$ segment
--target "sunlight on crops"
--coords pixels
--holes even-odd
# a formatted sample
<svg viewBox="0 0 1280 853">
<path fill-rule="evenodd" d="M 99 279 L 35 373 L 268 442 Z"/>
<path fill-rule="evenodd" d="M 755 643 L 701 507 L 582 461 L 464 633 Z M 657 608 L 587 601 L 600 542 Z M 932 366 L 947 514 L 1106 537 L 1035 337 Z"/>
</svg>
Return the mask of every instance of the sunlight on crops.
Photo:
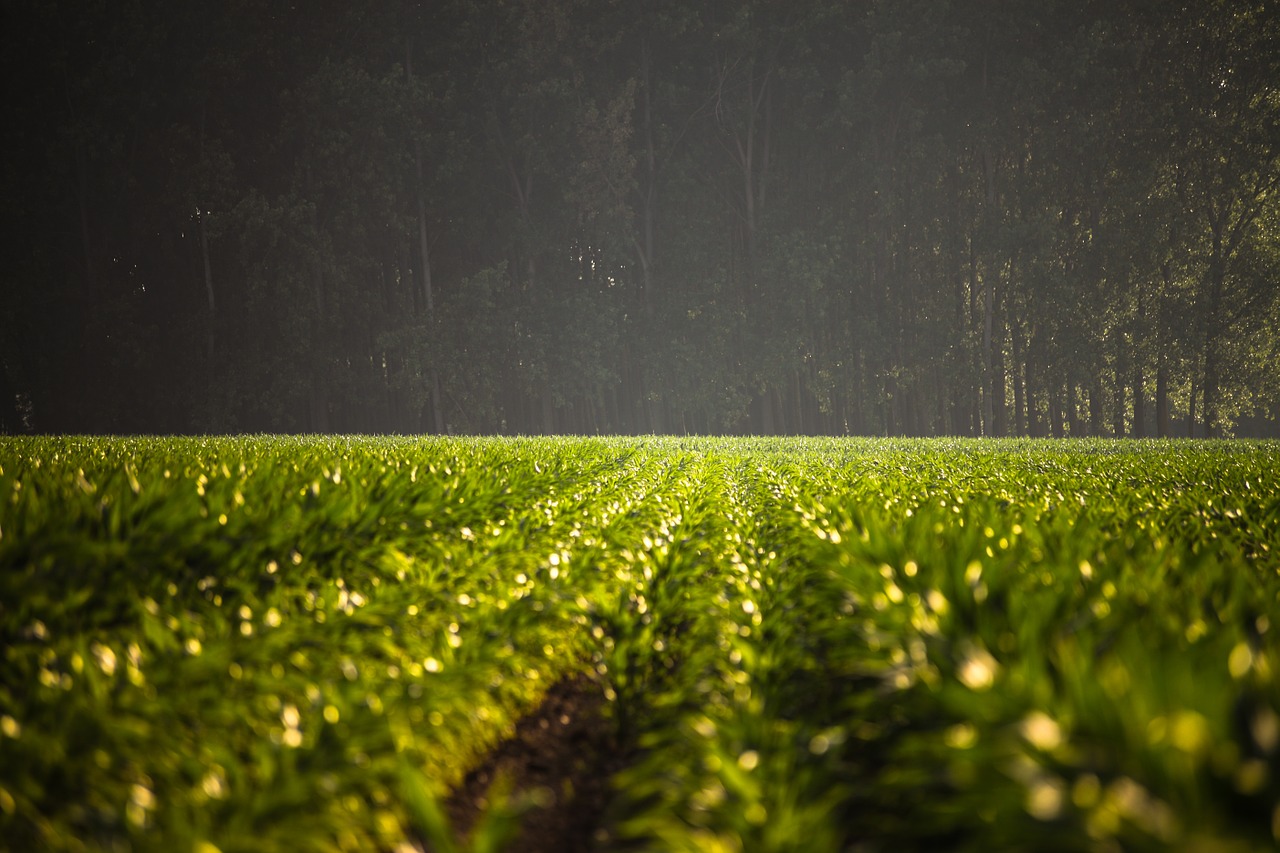
<svg viewBox="0 0 1280 853">
<path fill-rule="evenodd" d="M 149 849 L 404 850 L 442 835 L 438 802 L 563 680 L 581 676 L 607 700 L 607 716 L 631 760 L 607 785 L 614 794 L 602 842 L 665 850 L 832 850 L 874 841 L 874 849 L 1126 849 L 1197 843 L 1266 850 L 1280 840 L 1280 687 L 1275 679 L 1280 611 L 1280 449 L 1275 444 L 714 439 L 9 439 L 0 451 L 0 803 L 0 834 L 17 849 L 131 846 Z"/>
</svg>

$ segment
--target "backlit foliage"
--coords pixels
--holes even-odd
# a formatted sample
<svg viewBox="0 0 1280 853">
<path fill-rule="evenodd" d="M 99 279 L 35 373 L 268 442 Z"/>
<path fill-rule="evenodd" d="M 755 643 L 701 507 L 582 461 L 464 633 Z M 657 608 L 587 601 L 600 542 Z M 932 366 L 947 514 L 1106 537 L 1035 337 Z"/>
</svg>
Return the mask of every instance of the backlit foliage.
<svg viewBox="0 0 1280 853">
<path fill-rule="evenodd" d="M 1213 841 L 1264 850 L 1280 838 L 1280 643 L 1280 449 L 1273 443 L 962 442 L 811 439 L 459 439 L 253 437 L 233 439 L 5 439 L 0 446 L 0 838 L 13 849 L 406 850 L 443 835 L 439 802 L 562 677 L 593 677 L 634 760 L 616 777 L 602 842 L 658 850 L 1012 849 L 1154 849 Z"/>
</svg>

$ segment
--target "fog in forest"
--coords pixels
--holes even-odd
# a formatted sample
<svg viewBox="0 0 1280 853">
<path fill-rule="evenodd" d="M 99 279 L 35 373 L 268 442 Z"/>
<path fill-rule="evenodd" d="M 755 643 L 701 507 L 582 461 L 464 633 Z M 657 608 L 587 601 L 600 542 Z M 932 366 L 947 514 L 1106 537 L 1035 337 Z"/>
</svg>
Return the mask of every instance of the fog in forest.
<svg viewBox="0 0 1280 853">
<path fill-rule="evenodd" d="M 0 311 L 0 432 L 632 433 L 1109 436 L 1280 436 L 1280 4 L 1251 2 L 694 0 L 544 0 L 119 2 L 16 0 L 4 26 L 4 280 Z"/>
</svg>

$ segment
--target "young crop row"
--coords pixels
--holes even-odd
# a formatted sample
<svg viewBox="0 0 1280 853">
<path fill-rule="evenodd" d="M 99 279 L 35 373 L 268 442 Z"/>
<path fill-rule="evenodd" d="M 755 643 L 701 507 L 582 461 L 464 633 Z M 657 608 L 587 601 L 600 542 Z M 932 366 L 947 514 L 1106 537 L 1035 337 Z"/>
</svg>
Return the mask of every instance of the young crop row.
<svg viewBox="0 0 1280 853">
<path fill-rule="evenodd" d="M 14 849 L 108 847 L 125 838 L 141 849 L 295 850 L 309 848 L 390 849 L 434 819 L 431 800 L 458 782 L 563 675 L 581 669 L 592 640 L 575 603 L 596 581 L 572 576 L 567 557 L 601 530 L 656 527 L 635 491 L 658 475 L 620 448 L 525 443 L 259 439 L 202 441 L 39 439 L 5 445 L 0 516 L 0 677 L 0 834 Z"/>
<path fill-rule="evenodd" d="M 1280 447 L 1266 443 L 956 442 L 742 439 L 40 439 L 6 439 L 0 450 L 0 836 L 15 849 L 409 849 L 425 839 L 449 846 L 439 802 L 559 680 L 586 673 L 600 686 L 631 762 L 617 777 L 601 845 L 663 850 L 910 849 L 1159 849 L 1201 841 L 1264 849 L 1280 839 L 1280 692 L 1275 681 L 1280 604 Z"/>
<path fill-rule="evenodd" d="M 1280 837 L 1280 696 L 1274 678 L 1280 605 L 1280 472 L 1275 445 L 835 443 L 755 443 L 743 449 L 737 483 L 752 482 L 743 510 L 724 518 L 738 546 L 727 560 L 672 559 L 667 576 L 725 579 L 701 595 L 733 602 L 726 615 L 706 606 L 705 636 L 719 638 L 720 650 L 656 683 L 642 757 L 619 781 L 634 813 L 620 828 L 663 849 L 1032 849 L 1164 849 L 1185 846 L 1270 849 Z M 719 507 L 735 506 L 728 490 Z"/>
</svg>

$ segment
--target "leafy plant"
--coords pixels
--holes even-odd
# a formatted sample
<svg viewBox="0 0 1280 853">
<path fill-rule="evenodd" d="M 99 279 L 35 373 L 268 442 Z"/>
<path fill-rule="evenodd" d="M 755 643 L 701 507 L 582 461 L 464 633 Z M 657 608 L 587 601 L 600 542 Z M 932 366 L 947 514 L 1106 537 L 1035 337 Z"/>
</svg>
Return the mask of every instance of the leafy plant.
<svg viewBox="0 0 1280 853">
<path fill-rule="evenodd" d="M 630 761 L 615 778 L 601 843 L 670 850 L 1162 848 L 1210 843 L 1257 850 L 1273 846 L 1280 807 L 1280 644 L 1280 472 L 1273 443 L 872 441 L 819 439 L 261 438 L 224 439 L 6 438 L 0 449 L 0 833 L 13 849 L 367 850 L 519 848 L 519 815 L 547 804 L 538 791 L 495 789 L 475 832 L 460 840 L 439 804 L 564 679 L 586 676 L 601 689 Z"/>
</svg>

